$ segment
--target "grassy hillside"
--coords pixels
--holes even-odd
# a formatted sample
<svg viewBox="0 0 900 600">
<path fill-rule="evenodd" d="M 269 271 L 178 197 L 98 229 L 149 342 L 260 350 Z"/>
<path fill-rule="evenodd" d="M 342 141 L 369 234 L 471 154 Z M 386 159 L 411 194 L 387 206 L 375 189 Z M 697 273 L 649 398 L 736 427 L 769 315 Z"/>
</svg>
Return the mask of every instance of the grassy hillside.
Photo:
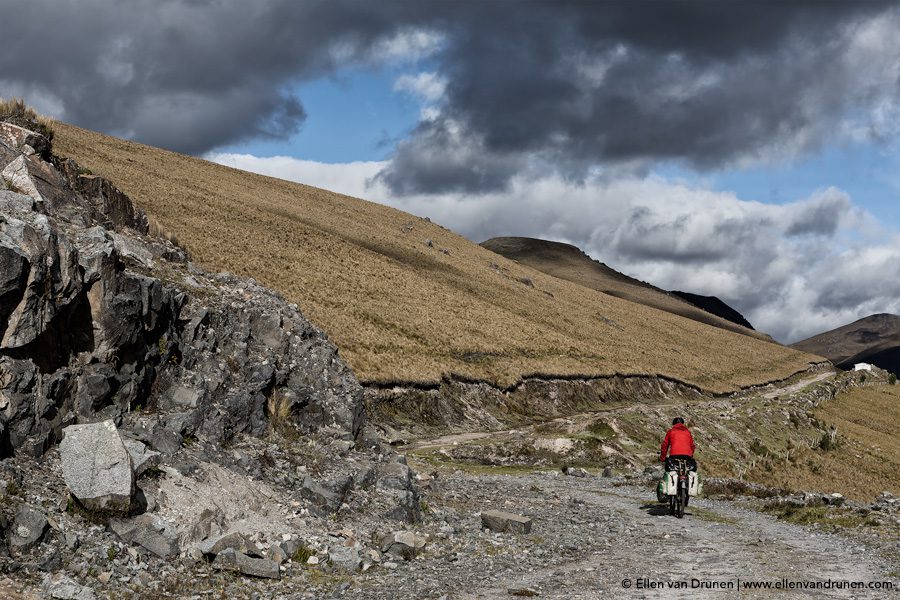
<svg viewBox="0 0 900 600">
<path fill-rule="evenodd" d="M 900 438 L 897 434 L 897 426 L 900 421 L 900 385 L 883 385 L 855 389 L 823 404 L 816 412 L 817 418 L 837 431 L 836 446 L 828 450 L 820 449 L 809 451 L 797 461 L 799 467 L 783 473 L 784 481 L 794 481 L 797 487 L 824 488 L 821 482 L 825 481 L 835 489 L 846 490 L 850 497 L 866 500 L 885 490 L 900 495 Z"/>
<path fill-rule="evenodd" d="M 662 374 L 718 392 L 790 375 L 819 358 L 795 350 L 709 326 L 597 292 L 509 261 L 427 220 L 380 205 L 307 186 L 244 172 L 58 123 L 56 127 L 55 152 L 72 157 L 97 174 L 107 176 L 181 240 L 201 265 L 248 276 L 280 291 L 327 331 L 363 382 L 433 382 L 450 373 L 508 386 L 528 374 L 540 373 L 557 375 Z"/>
<path fill-rule="evenodd" d="M 611 268 L 603 263 L 592 259 L 577 247 L 563 243 L 523 237 L 497 237 L 482 242 L 482 246 L 505 257 L 558 278 L 570 281 L 613 296 L 648 306 L 710 325 L 754 337 L 771 341 L 769 336 L 715 315 L 676 295 L 639 280 L 633 278 Z"/>
</svg>

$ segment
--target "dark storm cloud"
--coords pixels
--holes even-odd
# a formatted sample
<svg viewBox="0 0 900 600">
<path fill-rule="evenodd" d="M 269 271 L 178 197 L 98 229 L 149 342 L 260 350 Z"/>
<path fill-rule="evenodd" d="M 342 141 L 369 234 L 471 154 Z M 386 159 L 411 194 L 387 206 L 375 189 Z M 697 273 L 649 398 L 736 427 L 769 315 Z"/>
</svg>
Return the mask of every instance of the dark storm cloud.
<svg viewBox="0 0 900 600">
<path fill-rule="evenodd" d="M 443 72 L 449 76 L 442 116 L 421 124 L 410 139 L 399 145 L 394 161 L 381 175 L 396 192 L 430 192 L 454 186 L 464 191 L 500 189 L 509 179 L 473 177 L 482 161 L 539 162 L 575 178 L 597 164 L 615 169 L 617 165 L 639 166 L 653 160 L 677 160 L 698 168 L 711 168 L 762 155 L 799 152 L 814 147 L 834 131 L 836 120 L 851 107 L 865 112 L 882 99 L 896 94 L 896 81 L 868 81 L 850 51 L 858 24 L 891 8 L 884 4 L 837 2 L 601 2 L 517 3 L 480 4 L 482 13 L 458 28 L 443 57 Z M 453 167 L 438 177 L 432 167 L 444 153 Z M 464 133 L 449 140 L 438 134 L 452 124 Z"/>
<path fill-rule="evenodd" d="M 493 2 L 318 0 L 219 1 L 211 0 L 113 1 L 0 0 L 4 18 L 4 48 L 0 58 L 0 94 L 22 91 L 81 125 L 196 154 L 249 137 L 292 135 L 306 118 L 301 99 L 290 93 L 295 83 L 327 75 L 345 65 L 381 62 L 386 41 L 411 30 L 439 31 L 446 42 L 434 59 L 447 84 L 439 115 L 423 122 L 399 146 L 381 178 L 396 193 L 502 190 L 516 173 L 553 170 L 575 181 L 599 165 L 610 170 L 661 159 L 680 160 L 697 167 L 713 167 L 777 150 L 798 151 L 817 145 L 829 132 L 829 124 L 852 107 L 864 111 L 894 89 L 874 88 L 867 71 L 846 58 L 858 23 L 893 8 L 880 2 L 573 2 L 543 1 Z"/>
<path fill-rule="evenodd" d="M 402 31 L 409 21 L 399 20 L 376 3 L 278 0 L 257 2 L 184 0 L 114 2 L 110 0 L 0 2 L 4 20 L 5 51 L 0 54 L 0 96 L 24 91 L 38 103 L 61 108 L 64 119 L 83 126 L 135 138 L 148 143 L 195 154 L 248 137 L 286 137 L 295 132 L 305 117 L 301 99 L 293 96 L 287 88 L 294 82 L 329 74 L 338 66 L 360 60 L 378 60 L 379 43 Z"/>
</svg>

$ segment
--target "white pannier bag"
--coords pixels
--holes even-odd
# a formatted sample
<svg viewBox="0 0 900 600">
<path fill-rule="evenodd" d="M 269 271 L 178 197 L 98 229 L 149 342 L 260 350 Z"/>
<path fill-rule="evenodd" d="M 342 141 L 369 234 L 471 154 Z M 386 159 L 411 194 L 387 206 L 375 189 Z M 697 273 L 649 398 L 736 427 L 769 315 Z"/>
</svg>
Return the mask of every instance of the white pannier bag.
<svg viewBox="0 0 900 600">
<path fill-rule="evenodd" d="M 689 496 L 699 496 L 702 492 L 702 484 L 699 477 L 697 473 L 691 470 L 688 474 L 688 492 Z"/>
<path fill-rule="evenodd" d="M 677 471 L 669 471 L 664 474 L 663 481 L 663 493 L 666 495 L 676 495 L 677 491 L 678 477 Z"/>
</svg>

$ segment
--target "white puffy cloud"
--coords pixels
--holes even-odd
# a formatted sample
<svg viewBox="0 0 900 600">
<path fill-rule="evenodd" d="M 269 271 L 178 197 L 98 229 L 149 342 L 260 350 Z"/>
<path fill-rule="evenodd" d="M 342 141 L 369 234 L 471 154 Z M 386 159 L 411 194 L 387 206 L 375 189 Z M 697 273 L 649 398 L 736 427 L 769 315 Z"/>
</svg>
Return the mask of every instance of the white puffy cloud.
<svg viewBox="0 0 900 600">
<path fill-rule="evenodd" d="M 372 186 L 369 182 L 387 163 L 378 161 L 363 161 L 335 164 L 304 160 L 283 156 L 261 158 L 249 154 L 227 153 L 209 153 L 204 158 L 213 162 L 256 173 L 302 183 L 335 191 L 356 197 L 377 200 L 371 196 Z"/>
<path fill-rule="evenodd" d="M 446 90 L 447 82 L 445 78 L 434 72 L 422 72 L 415 75 L 405 74 L 398 77 L 393 86 L 395 91 L 403 91 L 418 96 L 424 100 L 434 102 L 442 98 Z"/>
<path fill-rule="evenodd" d="M 572 243 L 612 267 L 663 288 L 718 296 L 744 314 L 755 326 L 783 342 L 790 343 L 876 312 L 900 312 L 900 235 L 883 229 L 842 190 L 831 187 L 786 204 L 768 204 L 739 198 L 735 194 L 653 176 L 610 179 L 596 176 L 577 183 L 556 175 L 515 177 L 506 191 L 471 194 L 449 193 L 395 197 L 377 175 L 384 166 L 382 162 L 327 164 L 281 157 L 259 158 L 247 155 L 209 155 L 210 159 L 236 167 L 314 185 L 389 205 L 436 221 L 477 242 L 495 236 L 529 236 Z"/>
</svg>

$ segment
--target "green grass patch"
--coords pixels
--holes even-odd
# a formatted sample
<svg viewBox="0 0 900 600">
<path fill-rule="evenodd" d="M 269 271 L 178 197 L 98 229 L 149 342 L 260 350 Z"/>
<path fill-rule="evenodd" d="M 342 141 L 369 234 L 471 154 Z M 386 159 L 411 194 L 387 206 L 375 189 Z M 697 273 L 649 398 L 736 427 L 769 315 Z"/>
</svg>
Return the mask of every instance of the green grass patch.
<svg viewBox="0 0 900 600">
<path fill-rule="evenodd" d="M 835 508 L 824 506 L 798 506 L 787 504 L 773 504 L 763 508 L 764 512 L 774 515 L 777 519 L 800 525 L 827 525 L 844 528 L 856 528 L 866 526 L 878 526 L 879 522 L 870 516 L 862 515 L 851 510 Z"/>
</svg>

